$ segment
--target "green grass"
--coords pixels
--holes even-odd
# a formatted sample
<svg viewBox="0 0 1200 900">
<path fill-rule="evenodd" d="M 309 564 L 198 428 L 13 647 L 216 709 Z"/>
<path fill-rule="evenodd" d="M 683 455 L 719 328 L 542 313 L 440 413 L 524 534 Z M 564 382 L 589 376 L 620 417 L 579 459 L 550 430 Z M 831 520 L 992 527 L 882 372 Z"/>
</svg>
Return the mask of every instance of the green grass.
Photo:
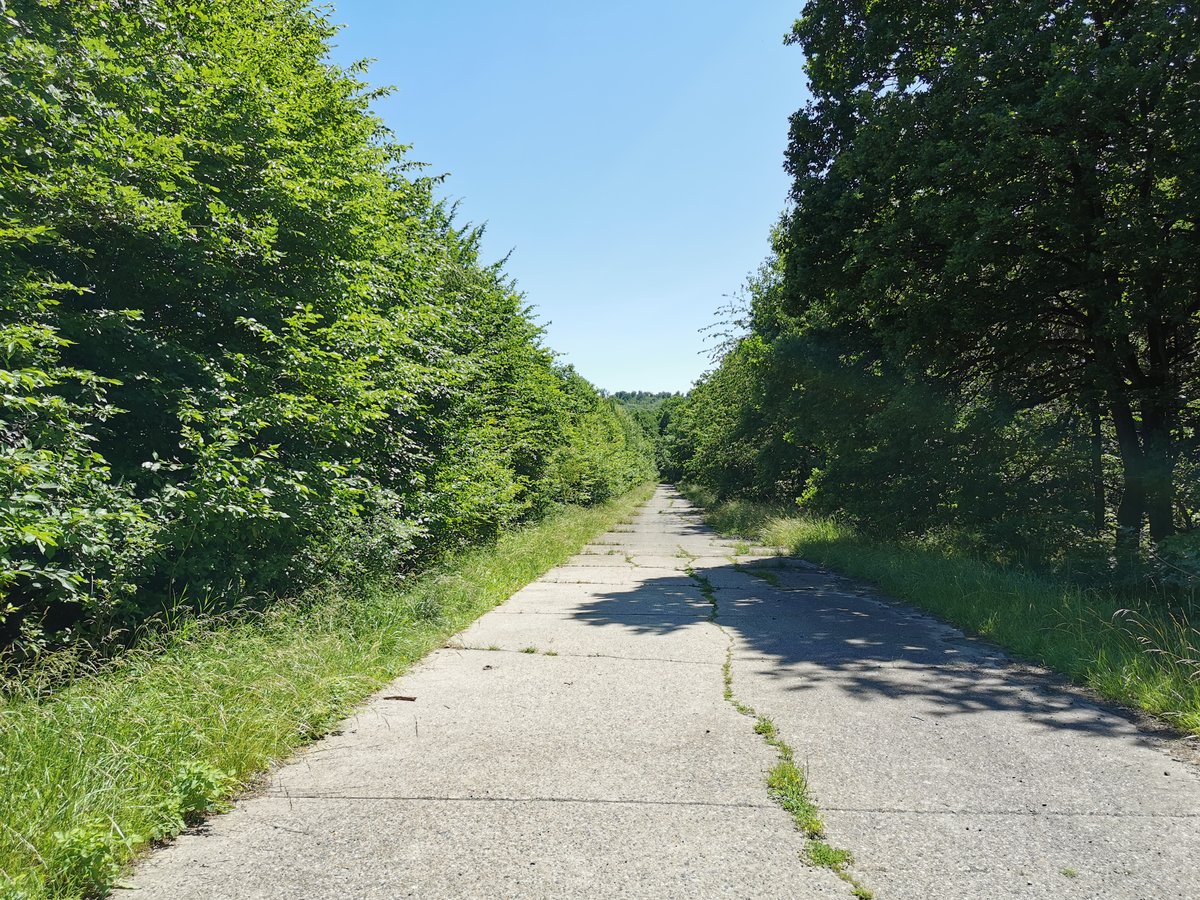
<svg viewBox="0 0 1200 900">
<path fill-rule="evenodd" d="M 725 698 L 741 714 L 755 719 L 754 731 L 778 753 L 778 760 L 768 773 L 766 781 L 769 794 L 774 801 L 791 816 L 795 826 L 805 837 L 804 856 L 810 864 L 830 869 L 851 886 L 853 895 L 861 900 L 869 900 L 874 894 L 850 871 L 854 855 L 848 850 L 834 847 L 825 841 L 825 826 L 803 770 L 796 764 L 794 750 L 779 732 L 774 722 L 737 698 L 733 690 L 732 667 L 732 651 L 729 647 L 724 668 Z"/>
<path fill-rule="evenodd" d="M 775 587 L 781 586 L 781 582 L 777 573 L 765 568 L 759 567 L 752 567 L 734 562 L 734 568 L 738 571 L 760 579 Z"/>
<path fill-rule="evenodd" d="M 815 840 L 808 844 L 807 851 L 811 861 L 816 865 L 836 870 L 842 870 L 852 862 L 852 857 L 849 851 L 840 848 L 836 848 L 823 841 Z"/>
<path fill-rule="evenodd" d="M 879 585 L 888 594 L 935 613 L 1030 660 L 1037 661 L 1110 698 L 1160 716 L 1181 729 L 1200 734 L 1200 631 L 1180 614 L 1169 612 L 1152 598 L 1133 599 L 917 544 L 904 545 L 874 541 L 833 520 L 808 516 L 775 506 L 736 501 L 708 505 L 707 519 L 720 533 L 745 537 Z M 703 505 L 707 498 L 695 491 L 690 495 Z"/>
<path fill-rule="evenodd" d="M 79 673 L 67 687 L 51 691 L 35 677 L 9 684 L 0 705 L 0 899 L 66 898 L 104 894 L 133 854 L 150 842 L 167 838 L 221 805 L 253 776 L 329 730 L 360 701 L 513 592 L 574 553 L 650 497 L 648 485 L 600 507 L 568 509 L 541 523 L 506 534 L 492 547 L 463 552 L 400 590 L 380 590 L 356 602 L 335 596 L 278 604 L 254 621 L 181 623 L 152 646 L 128 653 L 102 671 Z"/>
<path fill-rule="evenodd" d="M 795 763 L 786 745 L 780 750 L 781 758 L 768 774 L 767 782 L 772 798 L 792 816 L 797 829 L 813 840 L 824 836 L 824 824 L 820 817 L 819 810 L 811 798 L 806 776 Z M 844 851 L 844 861 L 849 861 L 849 851 Z"/>
</svg>

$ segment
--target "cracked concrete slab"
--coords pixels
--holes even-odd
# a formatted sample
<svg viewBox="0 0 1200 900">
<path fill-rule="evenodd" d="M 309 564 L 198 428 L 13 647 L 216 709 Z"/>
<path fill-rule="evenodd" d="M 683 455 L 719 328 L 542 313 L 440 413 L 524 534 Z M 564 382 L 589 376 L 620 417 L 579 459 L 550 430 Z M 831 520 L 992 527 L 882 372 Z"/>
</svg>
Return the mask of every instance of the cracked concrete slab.
<svg viewBox="0 0 1200 900">
<path fill-rule="evenodd" d="M 802 838 L 766 793 L 764 776 L 775 757 L 722 695 L 727 637 L 707 619 L 712 607 L 673 555 L 680 541 L 710 554 L 709 539 L 691 523 L 673 533 L 675 517 L 661 514 L 675 498 L 662 489 L 634 522 L 615 535 L 636 556 L 669 565 L 639 566 L 595 546 L 519 592 L 377 695 L 333 734 L 272 773 L 260 795 L 240 801 L 235 810 L 147 857 L 130 882 L 140 898 L 565 897 L 663 897 L 798 898 L 849 897 L 848 887 L 829 872 L 801 862 Z"/>
<path fill-rule="evenodd" d="M 833 574 L 789 566 L 772 572 L 778 586 L 730 568 L 714 579 L 721 622 L 733 640 L 732 667 L 738 697 L 774 719 L 805 767 L 834 843 L 854 851 L 856 875 L 880 897 L 1032 898 L 1071 897 L 1119 898 L 1200 897 L 1200 777 L 1195 766 L 1175 760 L 1161 737 L 1141 731 L 1131 718 L 1042 672 L 1013 662 L 996 648 L 926 614 L 879 597 L 873 590 Z"/>
<path fill-rule="evenodd" d="M 726 646 L 725 638 L 706 623 L 709 606 L 702 607 L 681 607 L 639 613 L 644 622 L 642 629 L 629 628 L 629 615 L 605 618 L 588 615 L 586 609 L 563 613 L 497 615 L 480 620 L 461 634 L 456 642 L 465 647 L 484 649 L 490 647 L 534 649 L 538 652 L 583 656 L 591 655 L 692 662 L 716 665 Z M 670 621 L 674 626 L 669 633 L 663 633 L 660 624 Z"/>
<path fill-rule="evenodd" d="M 712 657 L 699 663 L 607 657 L 558 657 L 497 651 L 441 651 L 403 681 L 404 696 L 416 699 L 374 703 L 343 725 L 343 733 L 329 738 L 271 777 L 266 793 L 281 796 L 505 798 L 516 799 L 565 798 L 576 800 L 770 806 L 759 786 L 770 755 L 746 756 L 746 743 L 726 711 L 709 699 L 721 690 L 721 670 Z M 696 772 L 710 769 L 724 773 L 720 783 L 696 778 Z M 468 678 L 476 690 L 461 690 Z"/>
<path fill-rule="evenodd" d="M 568 583 L 615 585 L 639 585 L 649 579 L 676 579 L 679 584 L 688 584 L 686 577 L 673 568 L 654 569 L 636 566 L 629 563 L 618 564 L 614 563 L 607 566 L 560 566 L 543 576 L 540 582 L 549 584 Z"/>
<path fill-rule="evenodd" d="M 1091 815 L 1057 816 L 999 813 L 963 815 L 840 809 L 826 815 L 837 828 L 854 835 L 858 870 L 880 897 L 950 897 L 974 900 L 1014 897 L 1036 900 L 1132 898 L 1193 898 L 1197 896 L 1195 842 L 1198 820 L 1154 816 L 1110 817 Z"/>
<path fill-rule="evenodd" d="M 629 897 L 830 898 L 847 896 L 843 885 L 830 877 L 820 878 L 791 861 L 795 847 L 772 809 L 700 805 L 694 806 L 557 801 L 333 800 L 289 800 L 264 797 L 213 823 L 202 850 L 198 841 L 180 842 L 162 854 L 172 856 L 169 882 L 152 866 L 137 881 L 139 899 L 242 898 L 249 900 L 310 900 L 315 897 L 387 900 L 400 897 L 445 898 L 508 898 Z"/>
<path fill-rule="evenodd" d="M 575 614 L 583 621 L 667 615 L 688 619 L 709 614 L 712 606 L 692 579 L 669 579 L 659 578 L 649 590 L 638 584 L 614 585 L 571 583 L 536 583 L 521 590 L 497 610 L 503 614 Z"/>
<path fill-rule="evenodd" d="M 1200 898 L 1200 780 L 1196 767 L 1171 757 L 1171 745 L 1114 710 L 938 620 L 804 561 L 767 557 L 758 547 L 732 561 L 738 543 L 716 539 L 679 495 L 664 487 L 631 524 L 596 540 L 566 564 L 523 589 L 382 692 L 332 735 L 273 773 L 262 793 L 148 858 L 131 882 L 145 898 L 524 897 L 850 897 L 850 885 L 801 861 L 802 838 L 767 794 L 763 778 L 775 755 L 721 696 L 727 647 L 737 697 L 772 719 L 805 768 L 834 844 L 855 853 L 854 874 L 880 898 Z M 689 565 L 715 589 L 718 619 L 696 580 L 684 575 Z"/>
</svg>

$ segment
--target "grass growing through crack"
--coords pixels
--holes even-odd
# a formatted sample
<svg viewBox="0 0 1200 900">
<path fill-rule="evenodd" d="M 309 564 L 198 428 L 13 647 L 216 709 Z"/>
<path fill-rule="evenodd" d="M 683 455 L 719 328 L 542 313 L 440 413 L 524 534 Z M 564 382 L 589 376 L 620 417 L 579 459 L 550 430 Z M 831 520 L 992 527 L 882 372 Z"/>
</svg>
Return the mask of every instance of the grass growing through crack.
<svg viewBox="0 0 1200 900">
<path fill-rule="evenodd" d="M 733 645 L 730 637 L 722 670 L 724 699 L 740 714 L 755 719 L 754 731 L 777 752 L 778 760 L 767 775 L 767 788 L 772 799 L 790 814 L 796 827 L 805 837 L 805 858 L 813 865 L 829 869 L 850 885 L 854 896 L 863 900 L 869 900 L 874 895 L 848 870 L 854 859 L 849 851 L 834 847 L 825 841 L 824 824 L 811 794 L 806 776 L 796 764 L 794 750 L 783 738 L 774 722 L 737 697 L 734 688 L 732 665 Z M 685 571 L 698 585 L 711 606 L 708 621 L 718 623 L 719 606 L 714 587 L 707 577 L 690 566 Z"/>
<path fill-rule="evenodd" d="M 494 546 L 463 552 L 399 590 L 383 587 L 353 601 L 337 596 L 310 598 L 305 604 L 278 603 L 259 617 L 231 623 L 190 621 L 99 671 L 79 674 L 69 686 L 50 693 L 34 679 L 8 684 L 0 702 L 0 897 L 28 900 L 103 895 L 125 863 L 143 845 L 169 836 L 220 805 L 254 774 L 329 730 L 361 700 L 507 596 L 578 551 L 587 541 L 650 497 L 648 486 L 601 507 L 569 509 L 538 524 L 504 534 Z"/>
<path fill-rule="evenodd" d="M 781 581 L 777 573 L 765 568 L 746 566 L 740 563 L 734 562 L 734 568 L 738 571 L 760 579 L 775 587 L 781 587 Z"/>
<path fill-rule="evenodd" d="M 767 774 L 767 788 L 772 799 L 790 815 L 797 830 L 805 836 L 805 856 L 811 864 L 829 869 L 852 886 L 854 896 L 867 900 L 872 897 L 872 892 L 859 882 L 848 869 L 854 859 L 850 851 L 832 846 L 825 841 L 825 827 L 803 771 L 796 763 L 794 750 L 779 733 L 773 721 L 736 697 L 732 680 L 732 652 L 730 647 L 723 669 L 725 688 L 725 699 L 741 714 L 755 719 L 754 731 L 778 753 L 778 761 Z"/>
<path fill-rule="evenodd" d="M 710 610 L 706 620 L 712 623 L 716 621 L 718 610 L 717 600 L 714 592 L 714 588 L 709 579 L 689 565 L 685 568 L 685 573 L 699 585 L 701 592 L 705 599 L 710 605 Z"/>
<path fill-rule="evenodd" d="M 725 699 L 741 714 L 755 719 L 754 731 L 778 753 L 778 759 L 767 775 L 768 791 L 773 800 L 791 816 L 795 826 L 805 837 L 805 856 L 812 865 L 828 868 L 851 886 L 853 894 L 861 900 L 869 900 L 873 895 L 849 870 L 854 858 L 850 851 L 832 846 L 825 841 L 825 827 L 818 808 L 812 797 L 807 778 L 802 769 L 796 764 L 794 750 L 779 733 L 773 721 L 736 697 L 733 687 L 732 670 L 732 647 L 729 647 L 723 669 Z"/>
<path fill-rule="evenodd" d="M 890 595 L 937 614 L 1028 659 L 1035 660 L 1112 699 L 1157 714 L 1182 729 L 1200 734 L 1200 628 L 1182 613 L 1173 613 L 1149 598 L 1090 588 L 921 543 L 890 543 L 873 540 L 840 523 L 765 504 L 742 501 L 715 503 L 701 491 L 687 490 L 693 502 L 707 506 L 706 519 L 720 534 L 743 536 L 878 585 Z"/>
<path fill-rule="evenodd" d="M 807 779 L 802 771 L 795 763 L 789 746 L 782 742 L 768 741 L 779 750 L 780 760 L 769 773 L 767 781 L 772 797 L 792 816 L 797 829 L 813 842 L 819 841 L 824 835 L 824 824 L 810 795 Z M 843 868 L 850 860 L 849 852 L 843 851 L 841 862 L 836 868 Z M 814 858 L 811 847 L 807 847 L 809 855 L 817 865 L 824 864 Z"/>
<path fill-rule="evenodd" d="M 852 856 L 848 850 L 836 848 L 820 840 L 811 840 L 808 845 L 807 850 L 810 860 L 816 865 L 832 869 L 840 873 L 852 862 Z M 856 884 L 854 892 L 854 896 L 866 899 L 872 896 L 870 891 Z"/>
</svg>

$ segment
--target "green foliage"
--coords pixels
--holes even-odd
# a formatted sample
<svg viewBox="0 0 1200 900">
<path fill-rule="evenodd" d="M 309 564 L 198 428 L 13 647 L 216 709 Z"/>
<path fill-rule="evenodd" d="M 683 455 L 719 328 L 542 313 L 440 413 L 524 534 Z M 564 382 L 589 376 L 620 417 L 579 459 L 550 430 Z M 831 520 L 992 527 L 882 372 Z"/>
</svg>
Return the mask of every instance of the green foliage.
<svg viewBox="0 0 1200 900">
<path fill-rule="evenodd" d="M 683 402 L 683 395 L 677 392 L 617 391 L 609 396 L 625 411 L 640 428 L 646 444 L 653 449 L 657 466 L 660 471 L 669 463 L 660 449 L 663 445 L 665 424 L 669 421 L 672 410 Z"/>
<path fill-rule="evenodd" d="M 188 598 L 219 605 L 251 595 L 295 592 L 320 579 L 387 562 L 397 574 L 565 502 L 598 502 L 650 477 L 650 452 L 619 413 L 573 372 L 556 365 L 522 299 L 498 268 L 479 260 L 479 230 L 460 226 L 369 108 L 373 92 L 355 67 L 340 70 L 326 59 L 334 27 L 304 0 L 203 0 L 94 3 L 15 0 L 0 5 L 0 353 L 0 477 L 7 497 L 0 511 L 0 643 L 18 660 L 79 637 L 105 642 L 150 613 Z"/>
<path fill-rule="evenodd" d="M 56 832 L 52 837 L 52 852 L 60 866 L 59 882 L 64 893 L 86 896 L 97 896 L 103 893 L 120 872 L 122 851 L 128 853 L 129 844 L 115 834 L 107 822 L 94 822 L 87 825 L 74 827 L 65 832 Z M 19 895 L 30 896 L 24 890 Z"/>
<path fill-rule="evenodd" d="M 853 862 L 853 857 L 850 851 L 834 847 L 826 842 L 818 840 L 808 842 L 805 848 L 805 854 L 813 865 L 832 869 L 840 872 Z"/>
<path fill-rule="evenodd" d="M 622 493 L 633 484 L 642 483 L 654 477 L 653 446 L 638 423 L 624 407 L 610 399 L 598 397 L 587 382 L 573 373 L 569 373 L 565 406 L 570 418 L 567 428 L 567 438 L 552 459 L 556 492 L 551 498 L 557 502 L 582 503 L 602 501 Z"/>
<path fill-rule="evenodd" d="M 660 445 L 663 473 L 703 484 L 721 496 L 793 502 L 883 538 L 921 537 L 1005 560 L 1062 566 L 1083 556 L 1092 568 L 1129 570 L 1147 530 L 1155 546 L 1168 547 L 1172 534 L 1200 527 L 1196 474 L 1200 465 L 1200 325 L 1199 130 L 1186 110 L 1196 86 L 1197 22 L 1189 9 L 1161 0 L 1116 6 L 1099 16 L 1092 4 L 1032 2 L 985 9 L 961 3 L 921 5 L 895 0 L 864 4 L 809 0 L 789 39 L 804 50 L 813 100 L 793 116 L 787 158 L 793 201 L 773 234 L 774 255 L 748 282 L 747 301 L 721 361 L 671 414 Z M 1154 577 L 1168 579 L 1167 551 L 1154 550 Z"/>
<path fill-rule="evenodd" d="M 824 826 L 818 809 L 811 799 L 807 780 L 803 773 L 789 757 L 780 758 L 767 775 L 767 785 L 773 799 L 792 815 L 796 827 L 809 837 L 816 838 L 822 837 L 824 833 Z"/>
</svg>

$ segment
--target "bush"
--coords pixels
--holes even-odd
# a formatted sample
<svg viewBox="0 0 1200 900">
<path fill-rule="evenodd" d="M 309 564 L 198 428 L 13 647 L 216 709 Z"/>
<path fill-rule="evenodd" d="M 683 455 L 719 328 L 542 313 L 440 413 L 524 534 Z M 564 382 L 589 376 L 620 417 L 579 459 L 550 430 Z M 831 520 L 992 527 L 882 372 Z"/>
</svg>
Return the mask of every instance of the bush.
<svg viewBox="0 0 1200 900">
<path fill-rule="evenodd" d="M 590 385 L 554 360 L 522 299 L 497 266 L 479 260 L 479 230 L 460 226 L 368 107 L 375 93 L 355 67 L 343 70 L 327 62 L 333 26 L 305 0 L 215 0 L 201 4 L 114 0 L 106 3 L 17 2 L 3 28 L 0 89 L 0 208 L 0 483 L 9 498 L 0 509 L 0 642 L 18 660 L 80 637 L 102 643 L 119 638 L 145 615 L 189 598 L 212 609 L 245 597 L 293 594 L 334 573 L 354 579 L 348 550 L 402 574 L 452 547 L 487 538 L 560 502 L 596 502 L 648 477 L 650 451 Z"/>
</svg>

